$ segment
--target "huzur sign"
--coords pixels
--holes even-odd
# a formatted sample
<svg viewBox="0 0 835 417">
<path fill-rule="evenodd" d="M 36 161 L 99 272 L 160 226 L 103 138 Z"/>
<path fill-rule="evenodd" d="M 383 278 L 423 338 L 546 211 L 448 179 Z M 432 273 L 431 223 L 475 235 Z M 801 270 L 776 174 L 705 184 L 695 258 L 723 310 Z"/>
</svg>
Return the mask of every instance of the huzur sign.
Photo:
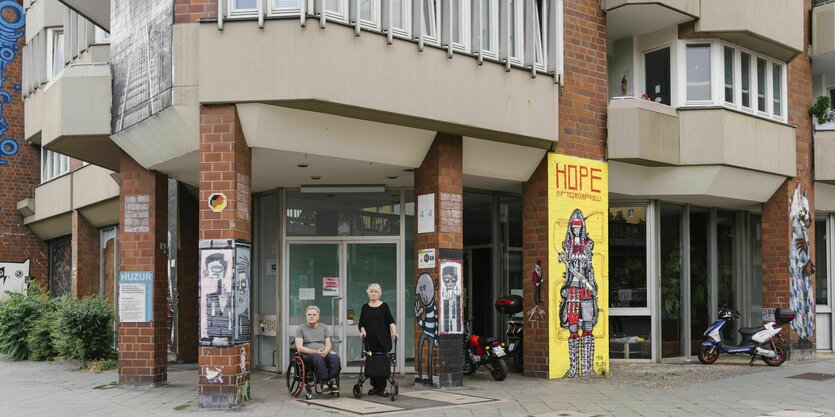
<svg viewBox="0 0 835 417">
<path fill-rule="evenodd" d="M 568 378 L 607 373 L 609 367 L 608 334 L 608 166 L 603 162 L 549 153 L 548 163 L 549 233 L 549 277 L 554 277 L 549 284 L 549 348 L 550 378 Z"/>
</svg>

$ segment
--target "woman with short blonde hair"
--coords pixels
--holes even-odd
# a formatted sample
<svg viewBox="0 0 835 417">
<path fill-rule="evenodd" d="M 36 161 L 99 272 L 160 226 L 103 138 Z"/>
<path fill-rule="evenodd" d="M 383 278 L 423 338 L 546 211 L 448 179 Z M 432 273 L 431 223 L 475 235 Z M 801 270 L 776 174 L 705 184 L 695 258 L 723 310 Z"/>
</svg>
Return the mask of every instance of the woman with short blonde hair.
<svg viewBox="0 0 835 417">
<path fill-rule="evenodd" d="M 388 353 L 392 348 L 392 338 L 398 339 L 397 328 L 389 306 L 380 299 L 382 291 L 381 286 L 377 283 L 373 283 L 368 286 L 367 293 L 370 301 L 362 306 L 358 323 L 359 332 L 365 339 L 366 345 L 371 352 L 383 352 Z M 386 396 L 390 395 L 386 388 L 387 378 L 371 377 L 371 384 L 373 388 L 369 391 L 369 395 L 376 395 Z"/>
</svg>

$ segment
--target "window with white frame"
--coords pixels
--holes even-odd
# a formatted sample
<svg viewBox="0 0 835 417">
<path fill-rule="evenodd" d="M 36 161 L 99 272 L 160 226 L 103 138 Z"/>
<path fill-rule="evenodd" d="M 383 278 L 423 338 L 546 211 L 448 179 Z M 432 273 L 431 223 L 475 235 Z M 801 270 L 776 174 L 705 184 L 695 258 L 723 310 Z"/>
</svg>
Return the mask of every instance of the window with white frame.
<svg viewBox="0 0 835 417">
<path fill-rule="evenodd" d="M 293 15 L 297 15 L 300 11 L 300 5 L 299 0 L 270 0 L 271 6 L 269 12 L 270 15 L 274 16 Z"/>
<path fill-rule="evenodd" d="M 440 0 L 414 0 L 417 1 L 421 1 L 422 15 L 421 26 L 424 42 L 439 44 L 439 24 L 440 20 L 438 15 L 440 3 Z"/>
<path fill-rule="evenodd" d="M 390 14 L 390 30 L 396 35 L 409 38 L 411 31 L 411 6 L 407 0 L 390 0 L 384 3 L 389 7 L 388 11 Z"/>
<path fill-rule="evenodd" d="M 544 31 L 546 26 L 541 23 L 546 21 L 545 10 L 545 3 L 541 0 L 535 0 L 533 4 L 535 8 L 531 16 L 532 20 L 534 37 L 534 62 L 538 70 L 544 70 L 546 65 L 543 41 L 547 35 Z"/>
<path fill-rule="evenodd" d="M 451 27 L 451 38 L 454 48 L 462 51 L 469 52 L 471 35 L 470 24 L 470 2 L 463 0 L 452 0 L 451 8 L 452 12 L 450 19 Z"/>
<path fill-rule="evenodd" d="M 480 6 L 481 48 L 483 56 L 489 57 L 494 59 L 498 58 L 499 32 L 498 22 L 499 8 L 498 0 L 477 0 L 481 2 Z"/>
<path fill-rule="evenodd" d="M 228 8 L 230 17 L 241 16 L 247 16 L 255 14 L 258 12 L 257 0 L 228 0 Z"/>
<path fill-rule="evenodd" d="M 110 36 L 109 32 L 106 31 L 99 27 L 95 27 L 95 43 L 100 44 L 105 44 L 110 43 Z"/>
<path fill-rule="evenodd" d="M 41 182 L 44 183 L 68 173 L 70 171 L 69 162 L 69 157 L 65 155 L 41 148 Z"/>
<path fill-rule="evenodd" d="M 749 112 L 760 116 L 782 121 L 786 121 L 786 67 L 785 63 L 760 55 L 735 45 L 714 40 L 685 42 L 684 64 L 685 82 L 680 87 L 684 93 L 685 100 L 683 105 L 720 105 Z M 721 85 L 711 84 L 711 73 L 722 79 Z M 713 65 L 711 57 L 715 57 L 721 62 Z"/>
<path fill-rule="evenodd" d="M 509 50 L 510 62 L 521 66 L 524 52 L 524 25 L 523 0 L 508 0 L 509 4 Z"/>
<path fill-rule="evenodd" d="M 47 37 L 48 41 L 47 48 L 47 79 L 50 80 L 58 75 L 64 68 L 65 57 L 64 50 L 64 33 L 62 29 L 47 29 Z"/>
<path fill-rule="evenodd" d="M 686 101 L 711 101 L 711 65 L 710 56 L 711 44 L 686 44 Z"/>
</svg>

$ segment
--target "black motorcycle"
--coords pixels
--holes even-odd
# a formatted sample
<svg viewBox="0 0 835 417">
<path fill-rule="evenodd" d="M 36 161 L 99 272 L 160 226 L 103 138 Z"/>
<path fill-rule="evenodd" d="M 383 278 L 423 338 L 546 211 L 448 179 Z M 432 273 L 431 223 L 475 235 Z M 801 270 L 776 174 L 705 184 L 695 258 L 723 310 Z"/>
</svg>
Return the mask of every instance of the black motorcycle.
<svg viewBox="0 0 835 417">
<path fill-rule="evenodd" d="M 523 300 L 521 296 L 515 295 L 507 295 L 498 299 L 495 303 L 496 310 L 501 314 L 507 316 L 507 329 L 505 334 L 507 338 L 507 358 L 511 363 L 512 369 L 517 372 L 523 372 L 523 318 L 518 318 L 514 316 L 522 311 L 522 307 Z"/>
</svg>

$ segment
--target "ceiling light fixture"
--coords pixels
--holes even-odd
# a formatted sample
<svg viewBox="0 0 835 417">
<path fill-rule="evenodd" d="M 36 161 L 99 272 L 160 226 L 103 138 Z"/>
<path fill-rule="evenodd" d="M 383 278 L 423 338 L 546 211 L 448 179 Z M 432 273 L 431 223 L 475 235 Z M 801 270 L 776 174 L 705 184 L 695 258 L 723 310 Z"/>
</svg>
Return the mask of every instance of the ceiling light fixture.
<svg viewBox="0 0 835 417">
<path fill-rule="evenodd" d="M 325 185 L 321 186 L 303 185 L 300 189 L 301 193 L 378 193 L 385 192 L 385 186 L 381 185 Z"/>
</svg>

